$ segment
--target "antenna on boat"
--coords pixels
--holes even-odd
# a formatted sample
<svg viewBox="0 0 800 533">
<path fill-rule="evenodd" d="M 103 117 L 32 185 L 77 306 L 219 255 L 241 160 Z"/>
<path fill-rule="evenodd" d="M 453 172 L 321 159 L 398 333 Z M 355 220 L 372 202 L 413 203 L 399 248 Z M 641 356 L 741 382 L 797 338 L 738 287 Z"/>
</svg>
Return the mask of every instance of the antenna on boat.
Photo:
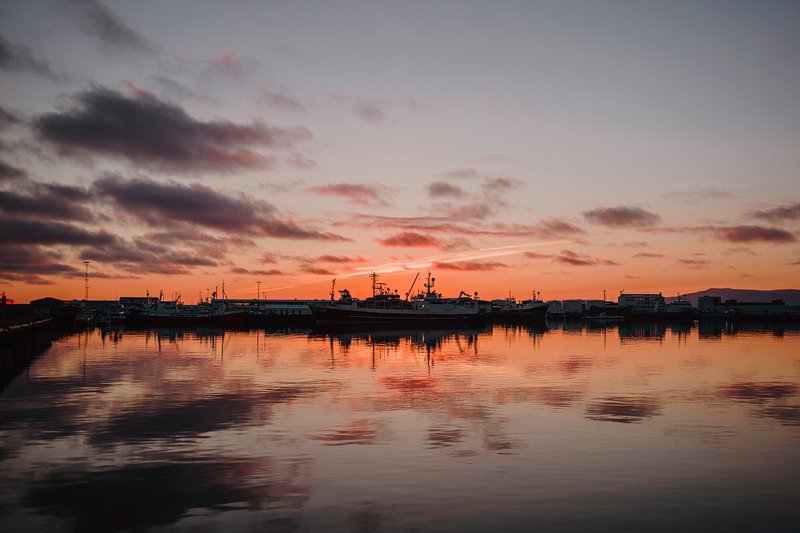
<svg viewBox="0 0 800 533">
<path fill-rule="evenodd" d="M 331 301 L 334 301 L 335 287 L 336 283 L 336 279 L 335 277 L 332 281 L 332 284 L 330 293 L 330 297 Z"/>
</svg>

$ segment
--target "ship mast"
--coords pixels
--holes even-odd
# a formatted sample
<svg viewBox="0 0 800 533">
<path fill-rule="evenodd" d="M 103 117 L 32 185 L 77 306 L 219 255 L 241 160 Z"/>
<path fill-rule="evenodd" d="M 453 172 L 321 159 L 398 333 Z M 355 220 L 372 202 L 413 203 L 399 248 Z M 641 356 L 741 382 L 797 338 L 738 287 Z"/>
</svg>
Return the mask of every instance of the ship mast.
<svg viewBox="0 0 800 533">
<path fill-rule="evenodd" d="M 426 295 L 432 295 L 432 289 L 434 288 L 435 278 L 431 278 L 431 272 L 429 271 L 427 275 L 427 282 L 423 285 L 426 289 Z"/>
</svg>

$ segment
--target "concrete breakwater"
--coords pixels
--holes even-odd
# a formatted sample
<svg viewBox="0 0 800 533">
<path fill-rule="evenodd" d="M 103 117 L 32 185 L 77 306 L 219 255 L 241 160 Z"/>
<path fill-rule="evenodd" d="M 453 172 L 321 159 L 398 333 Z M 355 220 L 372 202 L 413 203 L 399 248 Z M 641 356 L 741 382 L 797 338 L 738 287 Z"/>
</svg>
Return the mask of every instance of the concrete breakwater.
<svg viewBox="0 0 800 533">
<path fill-rule="evenodd" d="M 0 325 L 0 391 L 4 389 L 21 371 L 29 365 L 32 360 L 49 348 L 53 340 L 61 334 L 62 330 L 52 318 L 43 318 L 20 323 Z"/>
</svg>

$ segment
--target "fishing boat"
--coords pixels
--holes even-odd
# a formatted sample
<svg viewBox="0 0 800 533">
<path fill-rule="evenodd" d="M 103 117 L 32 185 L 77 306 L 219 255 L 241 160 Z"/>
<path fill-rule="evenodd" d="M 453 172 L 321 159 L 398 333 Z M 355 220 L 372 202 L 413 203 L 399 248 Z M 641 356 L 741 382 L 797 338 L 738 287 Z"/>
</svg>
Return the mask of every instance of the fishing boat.
<svg viewBox="0 0 800 533">
<path fill-rule="evenodd" d="M 492 316 L 494 320 L 501 322 L 507 321 L 520 322 L 535 320 L 544 320 L 546 314 L 550 304 L 539 299 L 539 294 L 534 290 L 530 299 L 518 302 L 514 297 L 510 296 L 506 299 L 492 300 Z"/>
<path fill-rule="evenodd" d="M 250 311 L 234 307 L 216 299 L 217 292 L 215 291 L 212 298 L 205 300 L 193 305 L 182 304 L 179 295 L 172 300 L 164 300 L 162 291 L 157 301 L 148 297 L 138 305 L 126 307 L 125 312 L 128 324 L 140 326 L 156 326 L 160 327 L 181 326 L 245 327 L 250 316 Z"/>
<path fill-rule="evenodd" d="M 426 291 L 409 297 L 417 278 L 403 299 L 397 291 L 392 292 L 385 283 L 378 281 L 378 276 L 374 272 L 370 274 L 372 284 L 372 296 L 362 300 L 354 299 L 348 289 L 339 290 L 339 298 L 335 300 L 335 279 L 330 294 L 331 300 L 308 302 L 315 321 L 318 325 L 383 326 L 424 326 L 429 327 L 476 324 L 482 320 L 477 300 L 463 291 L 456 298 L 445 298 L 434 289 L 435 278 L 428 273 L 427 281 L 424 285 Z"/>
</svg>

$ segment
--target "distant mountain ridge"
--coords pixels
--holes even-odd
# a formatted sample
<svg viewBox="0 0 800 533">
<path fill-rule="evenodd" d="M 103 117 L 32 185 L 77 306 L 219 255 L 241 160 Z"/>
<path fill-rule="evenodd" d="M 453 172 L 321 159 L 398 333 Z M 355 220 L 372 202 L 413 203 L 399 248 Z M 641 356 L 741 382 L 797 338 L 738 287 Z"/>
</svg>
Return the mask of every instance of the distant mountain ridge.
<svg viewBox="0 0 800 533">
<path fill-rule="evenodd" d="M 695 308 L 698 304 L 698 299 L 703 296 L 716 296 L 721 297 L 723 301 L 730 299 L 735 299 L 741 302 L 769 302 L 776 299 L 782 299 L 787 305 L 800 305 L 800 289 L 755 290 L 727 288 L 711 288 L 706 290 L 686 294 L 682 296 L 691 302 Z M 668 302 L 675 298 L 667 298 Z"/>
</svg>

